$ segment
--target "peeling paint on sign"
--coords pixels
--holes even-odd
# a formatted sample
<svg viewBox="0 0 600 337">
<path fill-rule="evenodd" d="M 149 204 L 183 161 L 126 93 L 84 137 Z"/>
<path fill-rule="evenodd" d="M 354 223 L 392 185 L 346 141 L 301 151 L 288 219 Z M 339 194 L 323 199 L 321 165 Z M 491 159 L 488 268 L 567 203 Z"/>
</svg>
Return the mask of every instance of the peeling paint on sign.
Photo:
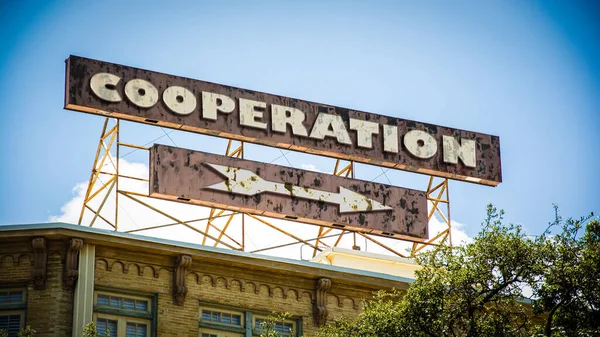
<svg viewBox="0 0 600 337">
<path fill-rule="evenodd" d="M 150 196 L 163 199 L 184 201 L 200 205 L 231 210 L 319 225 L 331 226 L 378 235 L 399 237 L 419 241 L 427 238 L 427 206 L 425 192 L 309 171 L 239 159 L 162 145 L 154 145 L 150 152 Z"/>
<path fill-rule="evenodd" d="M 249 170 L 228 166 L 209 163 L 205 163 L 225 177 L 225 181 L 205 187 L 205 189 L 209 189 L 227 192 L 234 194 L 250 196 L 255 196 L 264 193 L 285 195 L 298 198 L 324 202 L 337 205 L 340 213 L 359 212 L 390 211 L 393 208 L 384 205 L 375 200 L 340 186 L 339 193 L 325 191 L 307 187 L 296 186 L 290 183 L 282 183 L 264 180 L 257 174 Z"/>
</svg>

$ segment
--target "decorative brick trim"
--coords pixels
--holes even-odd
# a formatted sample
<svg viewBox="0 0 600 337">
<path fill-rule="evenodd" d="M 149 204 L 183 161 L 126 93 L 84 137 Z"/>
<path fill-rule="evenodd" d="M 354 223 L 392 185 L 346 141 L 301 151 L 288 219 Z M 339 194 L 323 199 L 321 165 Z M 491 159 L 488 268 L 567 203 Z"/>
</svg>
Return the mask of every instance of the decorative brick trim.
<svg viewBox="0 0 600 337">
<path fill-rule="evenodd" d="M 326 295 L 328 291 L 331 287 L 331 280 L 327 278 L 320 278 L 316 281 L 315 294 L 315 299 L 313 309 L 314 322 L 316 326 L 322 326 L 326 323 L 328 312 L 327 310 Z"/>
<path fill-rule="evenodd" d="M 187 293 L 186 280 L 186 272 L 187 268 L 191 266 L 192 261 L 192 257 L 189 255 L 181 255 L 177 257 L 175 265 L 175 270 L 173 274 L 174 279 L 173 286 L 173 299 L 175 304 L 182 306 L 184 305 L 185 299 Z"/>
<path fill-rule="evenodd" d="M 195 284 L 204 286 L 219 287 L 223 287 L 228 290 L 252 293 L 258 296 L 281 297 L 286 300 L 304 301 L 315 302 L 314 282 L 313 287 L 309 287 L 284 285 L 280 283 L 272 283 L 250 278 L 243 278 L 238 275 L 234 276 L 227 275 L 223 273 L 205 272 L 188 267 L 186 271 L 186 279 Z M 149 276 L 156 278 L 165 277 L 164 273 L 168 273 L 170 278 L 177 268 L 136 262 L 131 260 L 107 258 L 108 257 L 96 257 L 96 267 L 100 270 L 104 270 L 108 272 L 113 272 L 120 269 L 123 274 L 129 274 L 133 273 L 141 277 Z M 340 289 L 334 294 L 327 290 L 326 296 L 328 299 L 327 303 L 329 307 L 346 308 L 350 308 L 356 311 L 361 310 L 361 303 L 364 298 L 370 297 L 370 293 L 352 293 L 356 296 L 349 295 L 348 291 L 339 293 Z M 187 282 L 185 288 L 189 288 Z"/>
<path fill-rule="evenodd" d="M 79 253 L 83 245 L 83 240 L 76 238 L 71 238 L 69 241 L 66 256 L 63 279 L 63 287 L 68 290 L 74 289 L 76 283 L 79 275 L 78 266 L 78 261 Z"/>
<path fill-rule="evenodd" d="M 39 290 L 46 289 L 47 269 L 47 256 L 48 256 L 45 237 L 40 237 L 32 239 L 32 244 L 34 255 L 34 266 L 32 275 L 33 285 L 34 289 Z"/>
</svg>

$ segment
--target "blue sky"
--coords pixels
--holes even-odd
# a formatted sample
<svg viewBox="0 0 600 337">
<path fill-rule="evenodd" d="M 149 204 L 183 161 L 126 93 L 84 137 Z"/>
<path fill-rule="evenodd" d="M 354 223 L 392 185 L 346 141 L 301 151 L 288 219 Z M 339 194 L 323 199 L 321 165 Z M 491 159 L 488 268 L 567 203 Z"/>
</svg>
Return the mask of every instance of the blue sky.
<svg viewBox="0 0 600 337">
<path fill-rule="evenodd" d="M 459 182 L 451 182 L 452 218 L 465 225 L 465 232 L 474 236 L 485 214 L 485 205 L 490 202 L 507 211 L 507 221 L 523 224 L 527 232 L 538 235 L 553 218 L 552 203 L 560 205 L 563 215 L 576 217 L 592 212 L 600 214 L 600 7 L 593 1 L 413 1 L 344 2 L 340 1 L 230 1 L 226 2 L 208 1 L 0 1 L 0 147 L 3 155 L 0 167 L 0 224 L 44 222 L 61 212 L 61 207 L 73 197 L 72 187 L 88 178 L 103 119 L 99 117 L 63 110 L 64 84 L 64 60 L 71 54 L 282 95 L 500 136 L 503 166 L 503 183 L 495 188 Z M 382 182 L 425 190 L 427 177 L 390 170 L 385 176 L 379 168 L 357 165 L 357 178 Z M 224 140 L 176 132 L 158 142 L 221 153 L 225 150 Z M 142 144 L 165 135 L 160 128 L 124 123 L 123 141 Z M 311 164 L 323 171 L 332 171 L 333 160 L 291 153 L 274 163 L 299 167 Z M 279 150 L 248 146 L 246 158 L 269 162 L 282 155 Z M 134 153 L 126 159 L 144 162 L 143 154 Z"/>
</svg>

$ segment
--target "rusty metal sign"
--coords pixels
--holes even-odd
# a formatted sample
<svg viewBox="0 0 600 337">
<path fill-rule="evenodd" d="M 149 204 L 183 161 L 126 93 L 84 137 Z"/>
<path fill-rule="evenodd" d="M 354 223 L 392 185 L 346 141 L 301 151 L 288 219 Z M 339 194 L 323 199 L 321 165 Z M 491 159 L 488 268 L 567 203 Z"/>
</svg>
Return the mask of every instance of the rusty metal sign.
<svg viewBox="0 0 600 337">
<path fill-rule="evenodd" d="M 309 171 L 206 153 L 162 145 L 154 145 L 150 152 L 150 197 L 192 203 L 200 205 L 320 225 L 330 226 L 390 237 L 421 239 L 428 238 L 427 219 L 427 208 L 425 192 Z"/>
<path fill-rule="evenodd" d="M 495 186 L 502 181 L 499 137 L 375 114 L 243 89 L 78 57 L 72 55 L 66 62 L 66 87 L 65 108 L 127 120 L 315 154 L 481 184 Z"/>
</svg>

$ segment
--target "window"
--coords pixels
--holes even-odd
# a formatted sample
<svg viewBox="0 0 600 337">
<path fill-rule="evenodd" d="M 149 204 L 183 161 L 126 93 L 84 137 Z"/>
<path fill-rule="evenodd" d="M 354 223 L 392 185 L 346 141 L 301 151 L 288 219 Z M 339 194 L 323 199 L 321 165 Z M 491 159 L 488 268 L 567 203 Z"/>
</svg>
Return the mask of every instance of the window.
<svg viewBox="0 0 600 337">
<path fill-rule="evenodd" d="M 244 312 L 218 308 L 205 307 L 201 305 L 200 310 L 200 324 L 199 337 L 245 337 L 244 322 Z"/>
<path fill-rule="evenodd" d="M 139 319 L 130 317 L 125 317 L 114 315 L 99 313 L 94 313 L 95 319 L 99 336 L 106 336 L 108 331 L 109 332 L 108 336 L 113 337 L 143 337 L 150 336 L 150 320 Z"/>
<path fill-rule="evenodd" d="M 114 295 L 110 294 L 99 293 L 97 296 L 97 300 L 96 304 L 99 306 L 120 309 L 133 310 L 131 311 L 149 312 L 149 299 L 139 299 Z"/>
<path fill-rule="evenodd" d="M 202 313 L 201 320 L 206 322 L 210 322 L 228 325 L 238 326 L 241 327 L 242 325 L 242 318 L 243 314 L 239 313 L 226 311 L 213 309 L 201 309 Z"/>
<path fill-rule="evenodd" d="M 112 337 L 142 337 L 151 336 L 153 318 L 152 297 L 129 295 L 100 291 L 96 291 L 94 299 L 94 318 L 99 336 L 103 336 L 108 335 Z"/>
<path fill-rule="evenodd" d="M 280 336 L 295 336 L 297 331 L 296 328 L 296 322 L 289 320 L 274 322 L 274 329 L 278 334 Z M 258 335 L 263 330 L 261 324 L 267 321 L 267 316 L 254 316 L 253 334 Z"/>
<path fill-rule="evenodd" d="M 148 328 L 146 324 L 130 322 L 126 322 L 126 336 L 142 337 L 146 337 L 147 335 Z"/>
<path fill-rule="evenodd" d="M 109 335 L 110 336 L 116 336 L 117 330 L 118 321 L 116 320 L 112 320 L 104 317 L 100 318 L 96 318 L 97 329 L 98 335 L 103 336 Z"/>
<path fill-rule="evenodd" d="M 0 305 L 15 304 L 19 304 L 24 303 L 24 290 L 22 289 L 0 289 Z"/>
<path fill-rule="evenodd" d="M 235 332 L 229 331 L 223 331 L 215 329 L 205 328 L 201 328 L 200 330 L 199 337 L 244 337 L 244 333 Z"/>
<path fill-rule="evenodd" d="M 263 331 L 261 323 L 267 321 L 268 313 L 254 313 L 251 311 L 240 309 L 231 309 L 227 306 L 212 304 L 203 305 L 201 302 L 199 314 L 200 319 L 199 324 L 199 337 L 238 337 L 249 336 L 248 332 L 255 336 L 260 335 Z M 274 323 L 274 328 L 278 336 L 285 337 L 295 337 L 301 335 L 301 331 L 296 328 L 301 326 L 301 317 L 296 320 L 292 319 Z"/>
<path fill-rule="evenodd" d="M 16 337 L 19 331 L 24 327 L 24 323 L 26 302 L 25 289 L 20 289 L 17 288 L 13 289 L 0 289 L 0 330 L 6 330 L 9 337 Z"/>
<path fill-rule="evenodd" d="M 0 330 L 6 330 L 9 337 L 16 337 L 18 333 L 23 326 L 24 312 L 22 311 L 0 311 Z"/>
</svg>

